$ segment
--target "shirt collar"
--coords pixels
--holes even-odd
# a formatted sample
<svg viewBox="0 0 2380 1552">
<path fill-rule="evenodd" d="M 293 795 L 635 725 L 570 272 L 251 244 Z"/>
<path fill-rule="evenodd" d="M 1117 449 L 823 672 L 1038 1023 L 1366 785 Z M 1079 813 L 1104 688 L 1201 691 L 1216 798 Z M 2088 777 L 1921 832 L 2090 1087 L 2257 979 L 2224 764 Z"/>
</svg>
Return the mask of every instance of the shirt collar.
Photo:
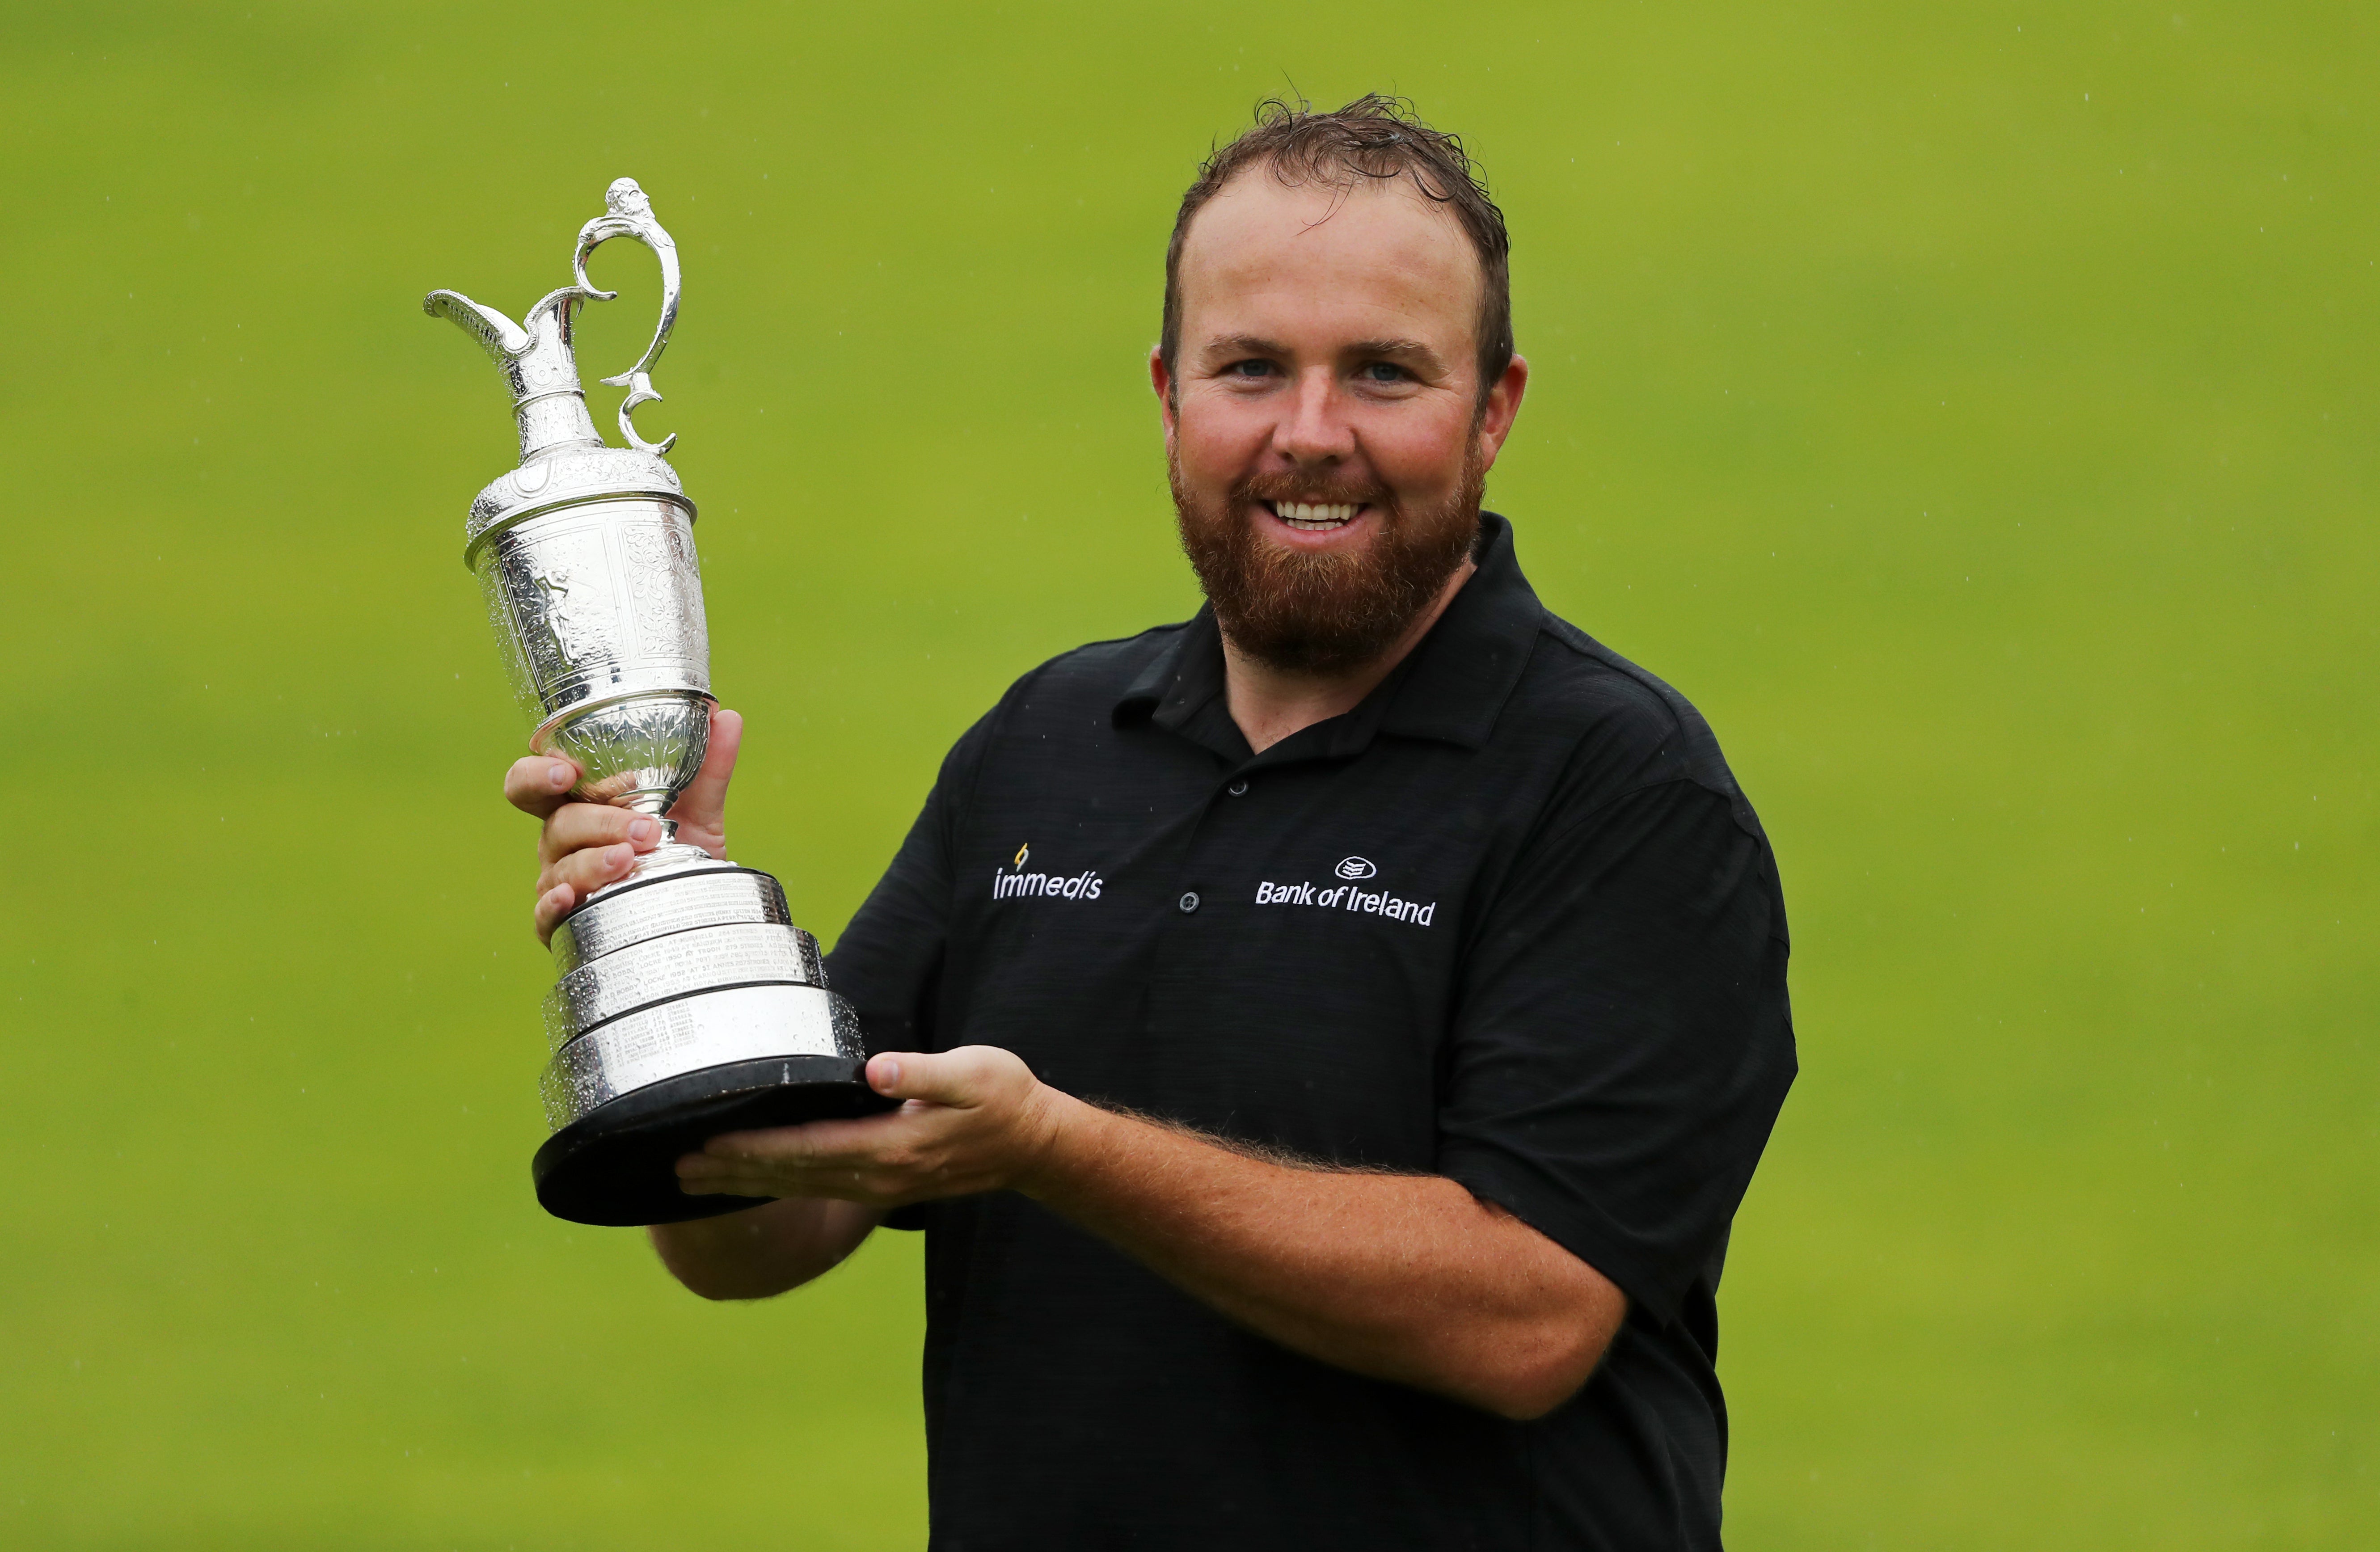
<svg viewBox="0 0 2380 1552">
<path fill-rule="evenodd" d="M 1497 514 L 1483 513 L 1475 571 L 1425 637 L 1388 678 L 1350 712 L 1302 731 L 1264 752 L 1259 761 L 1353 756 L 1368 745 L 1377 731 L 1483 748 L 1524 666 L 1542 618 L 1542 607 L 1516 564 L 1511 523 Z M 1118 699 L 1111 714 L 1117 726 L 1143 719 L 1208 747 L 1236 764 L 1249 760 L 1248 747 L 1226 711 L 1220 631 L 1209 605 L 1184 624 Z"/>
<path fill-rule="evenodd" d="M 1381 723 L 1382 731 L 1402 736 L 1437 739 L 1474 749 L 1485 746 L 1528 661 L 1545 616 L 1545 610 L 1516 563 L 1512 526 L 1500 515 L 1484 512 L 1475 570 L 1404 664 L 1378 690 L 1393 695 Z"/>
</svg>

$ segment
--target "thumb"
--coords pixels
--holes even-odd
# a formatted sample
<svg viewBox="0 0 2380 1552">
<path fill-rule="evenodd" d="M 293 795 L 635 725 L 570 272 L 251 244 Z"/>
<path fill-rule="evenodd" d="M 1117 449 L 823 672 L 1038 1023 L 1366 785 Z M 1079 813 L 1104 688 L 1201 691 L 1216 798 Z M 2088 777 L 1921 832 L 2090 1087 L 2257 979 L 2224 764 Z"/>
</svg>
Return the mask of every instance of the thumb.
<svg viewBox="0 0 2380 1552">
<path fill-rule="evenodd" d="M 740 713 L 726 709 L 713 709 L 705 758 L 699 771 L 671 809 L 671 817 L 692 828 L 715 833 L 723 831 L 723 810 L 726 793 L 740 749 L 743 722 Z"/>
<path fill-rule="evenodd" d="M 870 1059 L 866 1073 L 871 1087 L 886 1097 L 957 1107 L 970 1107 L 981 1102 L 990 1081 L 994 1059 L 1007 1054 L 987 1047 L 966 1047 L 944 1053 L 907 1052 L 881 1053 Z"/>
</svg>

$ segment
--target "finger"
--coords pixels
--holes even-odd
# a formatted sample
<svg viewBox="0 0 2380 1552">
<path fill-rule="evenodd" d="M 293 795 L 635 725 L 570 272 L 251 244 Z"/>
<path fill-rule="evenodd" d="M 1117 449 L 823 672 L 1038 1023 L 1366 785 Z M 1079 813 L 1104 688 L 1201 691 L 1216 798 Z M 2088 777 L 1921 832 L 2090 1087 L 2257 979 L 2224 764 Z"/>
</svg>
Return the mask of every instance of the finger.
<svg viewBox="0 0 2380 1552">
<path fill-rule="evenodd" d="M 626 843 L 640 852 L 658 844 L 662 831 L 659 821 L 628 809 L 601 805 L 572 802 L 558 808 L 548 818 L 539 840 L 540 861 L 549 865 L 576 851 Z"/>
<path fill-rule="evenodd" d="M 879 1194 L 849 1175 L 835 1182 L 797 1183 L 773 1179 L 758 1179 L 680 1182 L 679 1190 L 688 1195 L 848 1201 L 877 1206 L 885 1206 Z"/>
<path fill-rule="evenodd" d="M 540 894 L 533 914 L 534 926 L 540 943 L 549 945 L 552 932 L 577 902 L 577 892 L 569 884 L 559 884 Z"/>
<path fill-rule="evenodd" d="M 579 900 L 624 877 L 632 869 L 637 854 L 632 846 L 625 843 L 613 845 L 576 851 L 552 864 L 546 870 L 540 885 L 546 892 L 540 899 L 549 898 L 557 886 L 568 886 Z"/>
<path fill-rule="evenodd" d="M 868 1200 L 877 1195 L 880 1182 L 872 1179 L 872 1172 L 862 1166 L 783 1172 L 750 1171 L 716 1172 L 719 1161 L 709 1160 L 706 1167 L 715 1172 L 704 1172 L 691 1162 L 694 1156 L 679 1161 L 677 1175 L 679 1189 L 689 1195 L 732 1195 Z"/>
<path fill-rule="evenodd" d="M 768 1169 L 756 1169 L 746 1161 L 720 1159 L 695 1152 L 678 1158 L 675 1169 L 680 1185 L 715 1185 L 722 1181 L 742 1181 L 747 1186 L 754 1181 L 777 1181 L 780 1184 L 789 1177 Z"/>
<path fill-rule="evenodd" d="M 698 773 L 673 806 L 670 817 L 690 828 L 716 832 L 723 830 L 723 806 L 739 751 L 744 723 L 739 712 L 716 708 L 712 710 L 706 756 Z"/>
<path fill-rule="evenodd" d="M 506 771 L 503 787 L 508 803 L 541 819 L 569 801 L 567 794 L 578 779 L 578 770 L 572 762 L 553 757 L 531 755 L 516 761 Z"/>
<path fill-rule="evenodd" d="M 750 1157 L 726 1158 L 700 1152 L 680 1156 L 673 1167 L 683 1188 L 689 1190 L 722 1191 L 766 1189 L 768 1194 L 807 1194 L 817 1182 L 829 1177 L 856 1178 L 856 1168 L 849 1162 L 829 1169 L 814 1169 L 808 1159 L 767 1159 Z"/>
<path fill-rule="evenodd" d="M 705 1181 L 701 1182 L 681 1182 L 678 1186 L 682 1194 L 693 1196 L 726 1196 L 783 1199 L 792 1197 L 818 1198 L 825 1196 L 827 1193 L 795 1189 L 782 1182 L 767 1181 Z"/>
<path fill-rule="evenodd" d="M 844 1184 L 858 1170 L 874 1170 L 888 1160 L 913 1153 L 926 1134 L 922 1115 L 900 1111 L 872 1117 L 813 1122 L 794 1126 L 723 1134 L 708 1140 L 703 1151 L 680 1159 L 680 1174 L 761 1173 L 794 1178 L 820 1177 Z"/>
</svg>

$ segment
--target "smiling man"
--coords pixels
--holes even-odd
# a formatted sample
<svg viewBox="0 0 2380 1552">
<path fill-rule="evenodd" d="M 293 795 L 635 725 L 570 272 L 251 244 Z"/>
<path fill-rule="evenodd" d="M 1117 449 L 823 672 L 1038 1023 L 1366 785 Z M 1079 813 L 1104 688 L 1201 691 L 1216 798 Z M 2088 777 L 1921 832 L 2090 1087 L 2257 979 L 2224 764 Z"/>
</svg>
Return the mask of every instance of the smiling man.
<svg viewBox="0 0 2380 1552">
<path fill-rule="evenodd" d="M 1072 652 L 1029 673 L 952 750 L 915 826 L 828 964 L 869 1032 L 871 1085 L 905 1103 L 886 1116 L 723 1136 L 678 1165 L 685 1190 L 779 1198 L 761 1207 L 650 1231 L 666 1266 L 706 1297 L 770 1297 L 829 1270 L 880 1224 L 928 1232 L 926 1391 L 934 1546 L 949 1548 L 1717 1547 L 1726 1419 L 1715 1375 L 1717 1290 L 1730 1224 L 1793 1074 L 1782 901 L 1768 844 L 1702 719 L 1674 691 L 1542 609 L 1518 568 L 1512 527 L 1479 505 L 1529 379 L 1512 345 L 1504 224 L 1457 142 L 1370 96 L 1331 115 L 1268 103 L 1256 127 L 1210 159 L 1183 201 L 1169 254 L 1162 337 L 1150 360 L 1183 542 L 1209 601 L 1194 620 Z M 512 800 L 544 818 L 540 932 L 659 838 L 626 811 L 561 803 L 571 768 L 530 758 L 507 778 Z M 678 809 L 683 836 L 717 847 L 741 723 L 720 712 L 710 765 Z"/>
</svg>

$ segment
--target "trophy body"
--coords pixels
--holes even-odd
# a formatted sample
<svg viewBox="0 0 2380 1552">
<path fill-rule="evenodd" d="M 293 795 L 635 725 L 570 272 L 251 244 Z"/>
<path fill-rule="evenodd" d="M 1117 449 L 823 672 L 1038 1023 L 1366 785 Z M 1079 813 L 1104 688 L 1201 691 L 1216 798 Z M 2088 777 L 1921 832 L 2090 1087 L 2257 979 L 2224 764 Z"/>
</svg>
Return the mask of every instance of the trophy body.
<svg viewBox="0 0 2380 1552">
<path fill-rule="evenodd" d="M 522 464 L 481 491 L 467 521 L 465 561 L 479 581 L 535 752 L 572 758 L 583 773 L 572 797 L 633 808 L 662 821 L 665 840 L 625 879 L 591 894 L 557 928 L 552 941 L 559 978 L 543 1009 L 552 1054 L 541 1083 L 551 1134 L 531 1170 L 540 1202 L 563 1219 L 604 1225 L 682 1221 L 754 1205 L 749 1197 L 689 1196 L 678 1191 L 672 1161 L 720 1133 L 887 1109 L 864 1082 L 865 1049 L 850 1006 L 827 988 L 816 940 L 791 924 L 777 880 L 676 842 L 667 811 L 704 763 L 711 708 L 707 625 L 692 527 L 696 510 L 663 455 L 675 439 L 645 443 L 630 418 L 638 406 L 659 399 L 648 375 L 674 321 L 679 280 L 674 247 L 633 180 L 620 179 L 607 194 L 607 212 L 580 232 L 574 285 L 548 295 L 520 324 L 453 292 L 432 292 L 424 309 L 458 323 L 481 343 L 506 376 L 521 436 Z M 570 341 L 582 302 L 611 297 L 586 284 L 587 256 L 614 235 L 643 240 L 662 261 L 663 309 L 654 340 L 635 370 L 611 381 L 631 389 L 619 418 L 627 448 L 604 445 L 588 416 Z"/>
</svg>

